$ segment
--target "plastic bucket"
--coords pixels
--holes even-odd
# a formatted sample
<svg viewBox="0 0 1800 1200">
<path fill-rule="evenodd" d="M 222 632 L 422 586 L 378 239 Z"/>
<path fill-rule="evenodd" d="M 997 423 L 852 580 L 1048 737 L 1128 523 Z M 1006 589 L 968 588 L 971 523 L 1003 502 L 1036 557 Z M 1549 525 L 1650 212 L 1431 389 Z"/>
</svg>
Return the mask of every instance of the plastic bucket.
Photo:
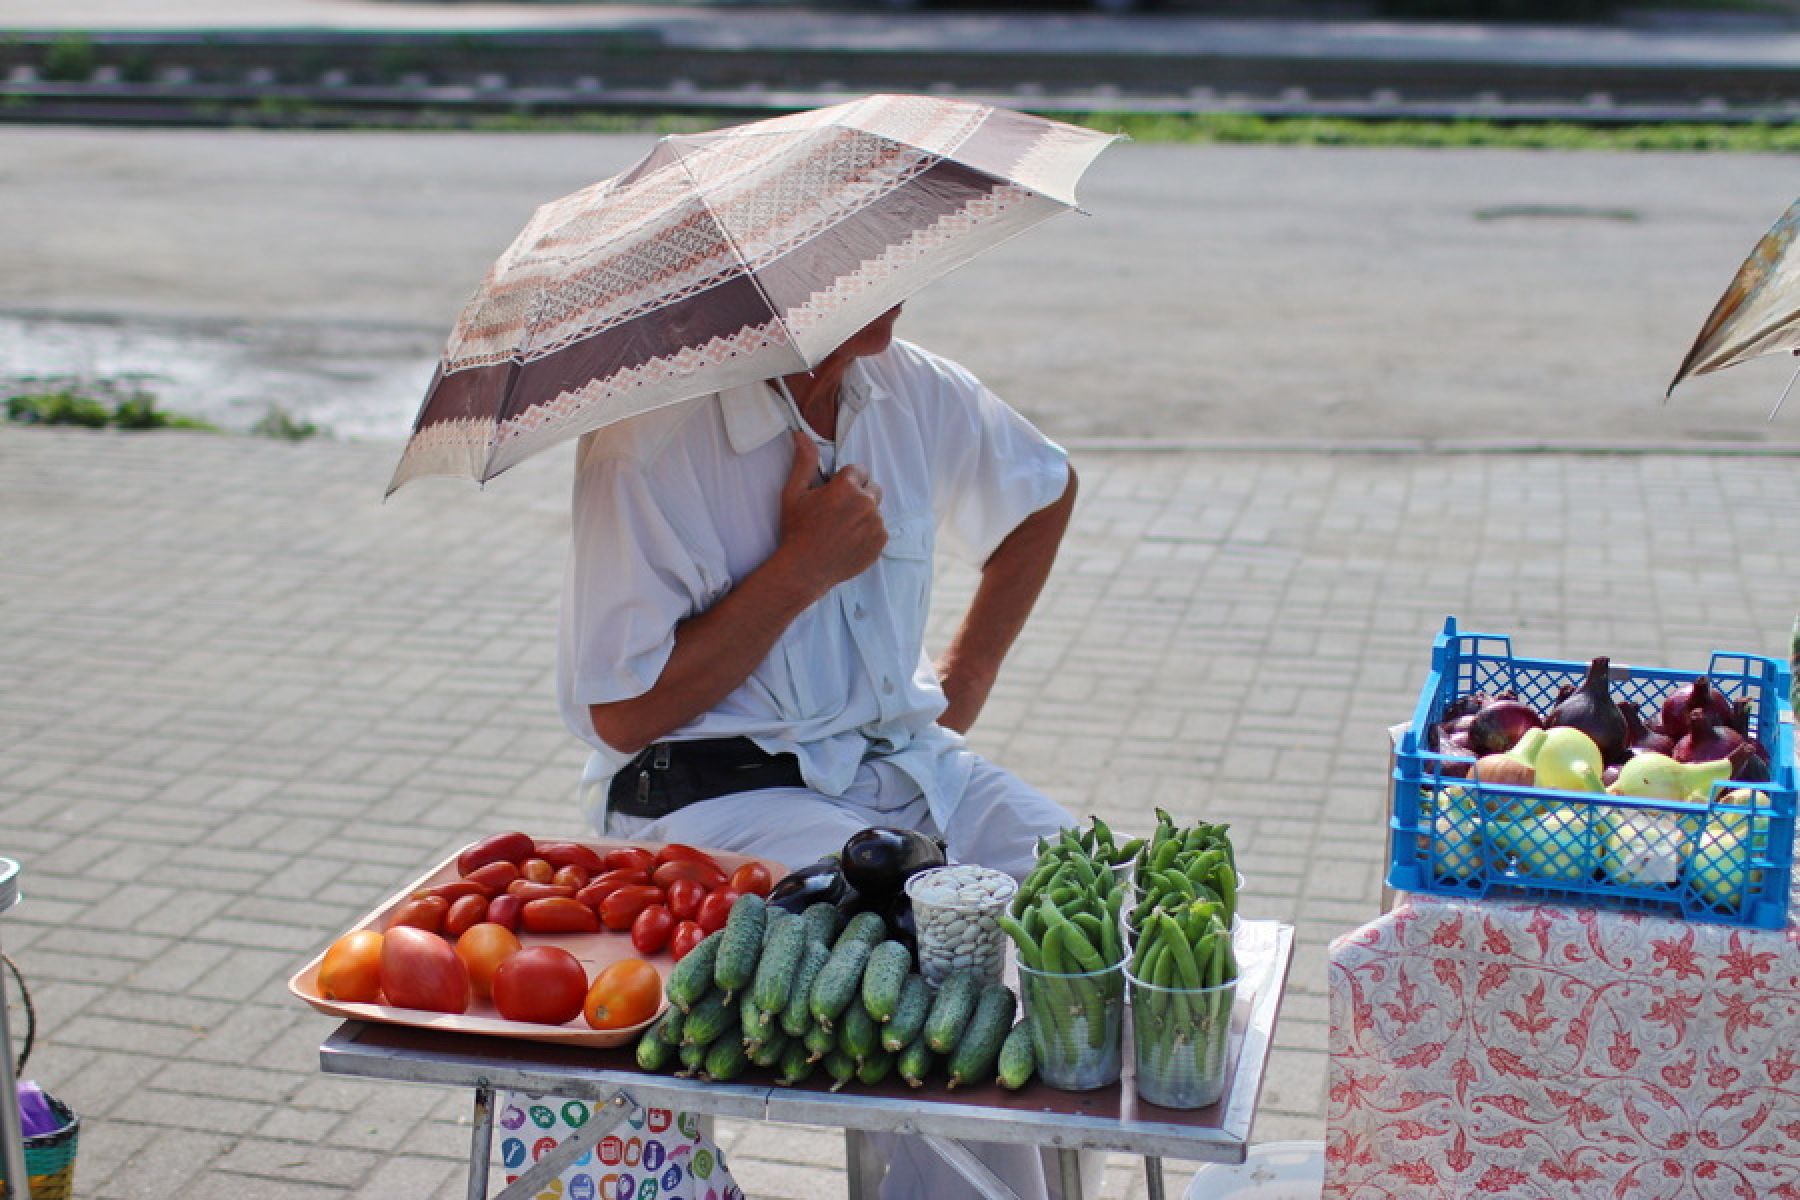
<svg viewBox="0 0 1800 1200">
<path fill-rule="evenodd" d="M 1194 1175 L 1185 1195 L 1186 1200 L 1317 1200 L 1322 1195 L 1324 1179 L 1324 1145 L 1318 1141 L 1264 1143 L 1252 1146 L 1243 1164 L 1213 1164 L 1203 1167 Z"/>
</svg>

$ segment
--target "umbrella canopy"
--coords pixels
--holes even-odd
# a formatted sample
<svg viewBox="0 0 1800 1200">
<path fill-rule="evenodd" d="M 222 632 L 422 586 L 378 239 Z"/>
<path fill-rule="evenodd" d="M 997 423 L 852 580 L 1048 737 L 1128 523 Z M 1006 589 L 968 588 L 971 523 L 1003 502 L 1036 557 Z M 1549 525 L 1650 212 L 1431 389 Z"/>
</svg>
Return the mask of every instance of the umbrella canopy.
<svg viewBox="0 0 1800 1200">
<path fill-rule="evenodd" d="M 1668 388 L 1670 394 L 1684 379 L 1780 351 L 1800 352 L 1800 254 L 1793 253 L 1796 236 L 1800 231 L 1800 200 L 1796 201 L 1756 245 L 1716 304 Z"/>
<path fill-rule="evenodd" d="M 1075 204 L 1074 185 L 1113 136 L 981 104 L 921 96 L 873 96 L 855 102 L 706 133 L 667 137 L 630 171 L 541 207 L 468 301 L 453 330 L 388 491 L 421 474 L 465 475 L 483 481 L 552 444 L 659 407 L 741 384 L 807 370 L 875 317 L 978 253 Z"/>
</svg>

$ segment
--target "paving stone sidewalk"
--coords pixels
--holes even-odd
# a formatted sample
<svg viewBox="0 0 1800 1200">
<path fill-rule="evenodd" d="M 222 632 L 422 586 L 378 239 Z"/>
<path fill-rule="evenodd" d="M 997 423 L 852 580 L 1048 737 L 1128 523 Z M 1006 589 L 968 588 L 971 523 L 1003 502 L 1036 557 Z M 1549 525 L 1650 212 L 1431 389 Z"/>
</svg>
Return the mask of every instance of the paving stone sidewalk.
<svg viewBox="0 0 1800 1200">
<path fill-rule="evenodd" d="M 566 537 L 567 453 L 548 454 L 479 491 L 433 480 L 380 503 L 396 447 L 176 434 L 127 435 L 0 428 L 0 854 L 23 860 L 25 901 L 0 921 L 0 941 L 30 979 L 40 1027 L 30 1071 L 84 1114 L 76 1194 L 98 1200 L 459 1196 L 468 1135 L 466 1095 L 321 1076 L 316 1048 L 333 1024 L 288 997 L 285 980 L 303 960 L 405 879 L 468 839 L 502 827 L 579 834 L 572 787 L 583 751 L 560 727 L 552 700 L 553 627 Z M 973 740 L 1074 809 L 1128 829 L 1146 827 L 1151 806 L 1233 822 L 1250 882 L 1247 911 L 1298 922 L 1300 944 L 1257 1124 L 1258 1140 L 1319 1137 L 1326 1041 L 1325 944 L 1377 912 L 1383 852 L 1385 726 L 1409 713 L 1434 633 L 1452 612 L 1469 628 L 1511 632 L 1525 654 L 1701 667 L 1714 647 L 1781 653 L 1800 597 L 1800 469 L 1783 457 L 1186 452 L 1078 452 L 1083 496 L 1065 556 Z M 750 1195 L 812 1199 L 844 1194 L 841 1143 L 834 1132 L 722 1123 L 721 1140 Z M 941 638 L 972 581 L 966 571 L 945 572 L 934 626 Z M 1141 1173 L 1113 1158 L 1106 1195 L 1143 1196 Z"/>
</svg>

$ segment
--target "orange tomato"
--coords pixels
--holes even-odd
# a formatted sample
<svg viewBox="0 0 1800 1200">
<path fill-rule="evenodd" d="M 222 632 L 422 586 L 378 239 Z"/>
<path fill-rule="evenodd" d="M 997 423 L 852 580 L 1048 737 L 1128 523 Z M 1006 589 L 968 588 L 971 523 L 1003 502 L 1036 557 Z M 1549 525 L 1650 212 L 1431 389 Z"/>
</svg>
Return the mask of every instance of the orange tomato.
<svg viewBox="0 0 1800 1200">
<path fill-rule="evenodd" d="M 773 880 L 768 868 L 757 862 L 749 862 L 741 865 L 730 876 L 728 886 L 743 893 L 753 893 L 760 896 L 766 897 L 772 888 Z"/>
<path fill-rule="evenodd" d="M 597 1030 L 623 1029 L 638 1025 L 652 1018 L 660 1008 L 663 992 L 663 981 L 656 968 L 645 960 L 632 958 L 619 961 L 604 969 L 597 975 L 588 991 L 583 1012 L 588 1025 Z"/>
<path fill-rule="evenodd" d="M 375 1003 L 380 996 L 382 934 L 373 930 L 360 930 L 348 934 L 335 941 L 325 954 L 319 970 L 318 983 L 320 995 L 331 1001 Z"/>
<path fill-rule="evenodd" d="M 489 922 L 474 925 L 464 932 L 456 943 L 455 952 L 467 968 L 471 988 L 476 995 L 486 999 L 491 993 L 492 978 L 503 961 L 521 949 L 521 943 L 512 931 L 503 925 Z"/>
</svg>

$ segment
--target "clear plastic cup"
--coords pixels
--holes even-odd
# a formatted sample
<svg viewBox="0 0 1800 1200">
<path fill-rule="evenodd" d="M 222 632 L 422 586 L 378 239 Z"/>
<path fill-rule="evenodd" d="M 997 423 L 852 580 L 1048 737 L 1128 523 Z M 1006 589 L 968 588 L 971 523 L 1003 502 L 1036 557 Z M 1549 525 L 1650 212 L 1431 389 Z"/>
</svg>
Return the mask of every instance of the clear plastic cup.
<svg viewBox="0 0 1800 1200">
<path fill-rule="evenodd" d="M 1143 1100 L 1167 1108 L 1190 1109 L 1207 1107 L 1220 1100 L 1228 1072 L 1231 1022 L 1237 980 L 1216 987 L 1195 989 L 1160 987 L 1134 977 L 1126 970 L 1131 1000 L 1136 1092 Z"/>
<path fill-rule="evenodd" d="M 1037 1075 L 1051 1087 L 1072 1091 L 1085 1091 L 1110 1085 L 1119 1079 L 1122 1067 L 1122 1037 L 1125 1007 L 1125 964 L 1123 960 L 1101 971 L 1070 974 L 1042 972 L 1017 963 L 1021 997 L 1030 1025 Z"/>
<path fill-rule="evenodd" d="M 1001 982 L 1008 940 L 997 920 L 1018 889 L 1017 881 L 1000 871 L 969 864 L 928 869 L 909 878 L 904 888 L 912 903 L 920 970 L 929 984 L 936 988 L 954 969 L 973 969 L 983 985 Z"/>
</svg>

